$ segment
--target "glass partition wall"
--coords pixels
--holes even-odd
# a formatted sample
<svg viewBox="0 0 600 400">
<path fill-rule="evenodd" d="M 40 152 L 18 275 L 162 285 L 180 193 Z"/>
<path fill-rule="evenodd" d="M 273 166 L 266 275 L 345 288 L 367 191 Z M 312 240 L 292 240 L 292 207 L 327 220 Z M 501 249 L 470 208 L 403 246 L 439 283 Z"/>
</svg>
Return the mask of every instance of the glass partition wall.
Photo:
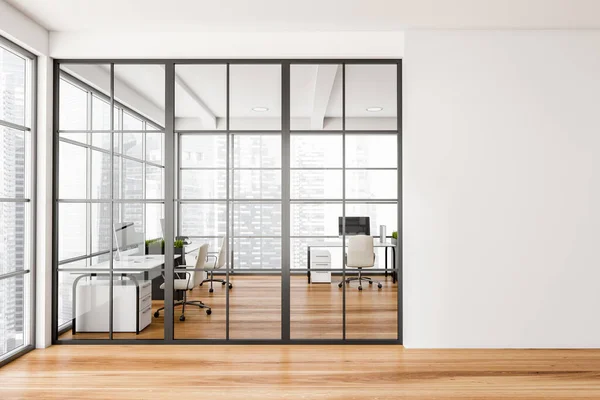
<svg viewBox="0 0 600 400">
<path fill-rule="evenodd" d="M 328 342 L 401 343 L 401 115 L 400 88 L 401 64 L 399 60 L 166 60 L 94 62 L 67 60 L 56 62 L 55 174 L 54 341 L 58 343 L 147 343 L 166 342 L 215 343 Z"/>
</svg>

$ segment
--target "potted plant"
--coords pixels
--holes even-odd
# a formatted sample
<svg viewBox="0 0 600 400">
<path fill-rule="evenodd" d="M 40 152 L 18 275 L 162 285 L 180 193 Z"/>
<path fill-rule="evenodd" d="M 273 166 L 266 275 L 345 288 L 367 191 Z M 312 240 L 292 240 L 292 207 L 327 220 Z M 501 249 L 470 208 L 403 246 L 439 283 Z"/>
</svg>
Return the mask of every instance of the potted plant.
<svg viewBox="0 0 600 400">
<path fill-rule="evenodd" d="M 393 231 L 392 233 L 392 237 L 391 242 L 393 245 L 397 245 L 398 232 L 397 231 Z"/>
</svg>

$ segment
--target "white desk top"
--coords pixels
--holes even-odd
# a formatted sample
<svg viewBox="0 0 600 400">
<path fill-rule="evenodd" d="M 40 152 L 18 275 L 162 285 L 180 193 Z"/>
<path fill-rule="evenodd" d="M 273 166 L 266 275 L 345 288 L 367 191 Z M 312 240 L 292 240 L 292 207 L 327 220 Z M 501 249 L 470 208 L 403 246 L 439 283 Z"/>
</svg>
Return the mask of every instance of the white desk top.
<svg viewBox="0 0 600 400">
<path fill-rule="evenodd" d="M 308 247 L 342 247 L 342 244 L 341 240 L 340 241 L 336 241 L 321 243 L 310 243 L 309 242 Z M 390 242 L 385 241 L 387 242 L 381 243 L 378 239 L 374 239 L 374 247 L 396 247 L 397 245 Z"/>
<path fill-rule="evenodd" d="M 124 256 L 119 260 L 115 260 L 113 263 L 113 269 L 121 273 L 131 272 L 131 273 L 148 271 L 162 266 L 165 261 L 165 255 L 131 255 L 129 256 Z M 97 271 L 102 272 L 108 270 L 110 267 L 109 260 L 101 263 L 95 264 L 88 267 L 74 266 L 60 266 L 58 271 L 83 272 L 93 272 Z M 174 255 L 174 259 L 180 257 L 180 255 Z"/>
</svg>

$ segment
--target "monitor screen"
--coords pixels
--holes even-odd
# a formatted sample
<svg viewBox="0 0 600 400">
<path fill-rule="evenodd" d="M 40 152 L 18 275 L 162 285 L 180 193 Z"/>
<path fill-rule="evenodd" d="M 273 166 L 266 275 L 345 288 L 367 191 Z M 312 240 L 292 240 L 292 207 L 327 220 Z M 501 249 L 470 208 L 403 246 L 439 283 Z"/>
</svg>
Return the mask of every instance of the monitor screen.
<svg viewBox="0 0 600 400">
<path fill-rule="evenodd" d="M 370 235 L 370 217 L 345 217 L 345 235 Z M 342 236 L 343 234 L 343 217 L 339 217 L 339 235 Z"/>
</svg>

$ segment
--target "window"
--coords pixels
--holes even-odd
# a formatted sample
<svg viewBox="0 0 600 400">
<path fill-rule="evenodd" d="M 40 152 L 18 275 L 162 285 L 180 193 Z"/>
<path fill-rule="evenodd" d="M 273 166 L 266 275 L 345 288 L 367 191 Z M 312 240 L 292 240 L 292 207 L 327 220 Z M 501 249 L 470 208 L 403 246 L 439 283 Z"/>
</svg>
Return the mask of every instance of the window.
<svg viewBox="0 0 600 400">
<path fill-rule="evenodd" d="M 34 114 L 33 87 L 35 68 L 35 60 L 32 55 L 0 38 L 0 231 L 1 235 L 0 246 L 0 364 L 9 357 L 20 353 L 32 347 L 33 341 L 32 321 L 33 315 L 33 298 L 32 275 L 34 271 L 32 237 L 33 231 L 32 227 L 33 219 L 32 188 L 34 177 L 32 153 L 33 128 L 32 119 Z"/>
</svg>

